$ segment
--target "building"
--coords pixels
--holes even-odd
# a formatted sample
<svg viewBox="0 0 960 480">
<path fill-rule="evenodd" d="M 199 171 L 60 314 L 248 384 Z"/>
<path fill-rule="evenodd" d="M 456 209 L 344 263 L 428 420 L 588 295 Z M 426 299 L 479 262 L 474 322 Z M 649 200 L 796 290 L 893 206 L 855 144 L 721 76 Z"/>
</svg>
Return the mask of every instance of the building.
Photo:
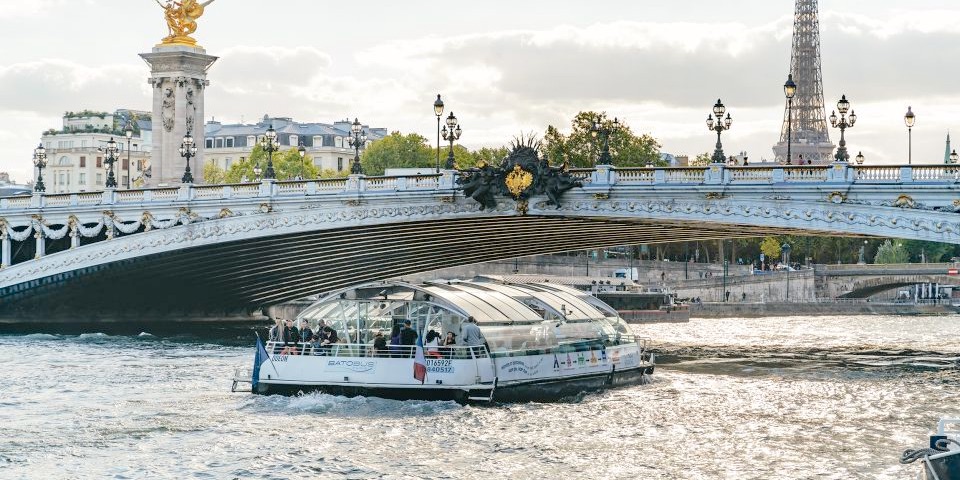
<svg viewBox="0 0 960 480">
<path fill-rule="evenodd" d="M 280 148 L 284 150 L 297 147 L 302 143 L 317 168 L 323 170 L 350 171 L 350 162 L 354 156 L 354 149 L 349 146 L 352 122 L 348 119 L 329 124 L 323 123 L 298 123 L 287 117 L 272 117 L 265 115 L 257 124 L 223 124 L 214 120 L 207 122 L 205 126 L 204 153 L 202 163 L 198 164 L 198 169 L 209 162 L 213 162 L 226 171 L 232 164 L 246 159 L 271 125 L 276 130 Z M 367 135 L 367 145 L 386 136 L 387 128 L 374 128 L 364 125 L 363 129 Z"/>
<path fill-rule="evenodd" d="M 142 183 L 142 175 L 149 168 L 152 124 L 149 112 L 121 109 L 113 113 L 84 110 L 80 112 L 65 112 L 61 129 L 50 129 L 43 133 L 41 141 L 47 152 L 47 166 L 43 172 L 47 193 L 63 193 L 104 190 L 107 172 L 103 149 L 110 139 L 116 140 L 120 158 L 114 165 L 114 172 L 119 188 L 135 187 Z M 127 125 L 131 126 L 134 135 L 128 140 L 124 133 Z M 34 183 L 38 171 L 34 168 Z"/>
</svg>

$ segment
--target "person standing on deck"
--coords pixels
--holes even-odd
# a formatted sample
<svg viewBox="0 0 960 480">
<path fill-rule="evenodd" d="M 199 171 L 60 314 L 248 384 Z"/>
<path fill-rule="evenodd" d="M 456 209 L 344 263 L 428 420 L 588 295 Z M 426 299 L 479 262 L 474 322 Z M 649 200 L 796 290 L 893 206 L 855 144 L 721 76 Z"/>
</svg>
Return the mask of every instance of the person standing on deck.
<svg viewBox="0 0 960 480">
<path fill-rule="evenodd" d="M 486 342 L 478 326 L 474 317 L 470 316 L 461 327 L 461 332 L 462 344 L 468 346 L 476 346 L 485 345 Z"/>
</svg>

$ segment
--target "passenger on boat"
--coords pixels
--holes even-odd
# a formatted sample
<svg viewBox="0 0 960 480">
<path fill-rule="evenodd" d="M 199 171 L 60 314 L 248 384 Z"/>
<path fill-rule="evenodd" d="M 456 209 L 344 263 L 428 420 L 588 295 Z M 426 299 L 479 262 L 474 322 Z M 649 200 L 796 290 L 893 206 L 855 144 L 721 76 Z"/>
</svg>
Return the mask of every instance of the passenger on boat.
<svg viewBox="0 0 960 480">
<path fill-rule="evenodd" d="M 313 331 L 310 327 L 308 322 L 305 318 L 301 320 L 300 333 L 301 337 L 305 343 L 310 341 L 314 335 Z"/>
<path fill-rule="evenodd" d="M 310 349 L 310 353 L 316 355 L 320 354 L 320 350 L 322 346 L 320 336 L 318 333 L 314 333 L 311 338 L 309 342 Z"/>
<path fill-rule="evenodd" d="M 282 335 L 281 340 L 284 346 L 281 352 L 282 355 L 293 355 L 298 354 L 297 345 L 301 340 L 301 339 L 298 329 L 293 325 L 293 321 L 288 318 L 285 322 L 285 326 L 282 331 Z"/>
<path fill-rule="evenodd" d="M 337 334 L 335 330 L 329 326 L 324 326 L 321 332 L 321 354 L 324 355 L 329 354 L 331 348 L 331 344 L 338 343 L 338 338 Z"/>
<path fill-rule="evenodd" d="M 444 346 L 457 344 L 457 334 L 452 332 L 447 332 L 447 338 L 443 339 L 443 344 Z M 445 357 L 449 358 L 453 356 L 453 348 L 441 348 L 440 351 L 443 355 Z"/>
<path fill-rule="evenodd" d="M 439 351 L 440 343 L 440 334 L 432 329 L 428 331 L 426 337 L 426 341 L 425 345 L 426 349 L 426 355 L 436 358 L 443 358 Z"/>
<path fill-rule="evenodd" d="M 374 338 L 373 347 L 373 355 L 377 357 L 385 357 L 389 356 L 389 352 L 387 348 L 387 342 L 382 330 L 377 332 Z"/>
<path fill-rule="evenodd" d="M 401 329 L 399 324 L 394 324 L 391 331 L 390 344 L 390 349 L 391 357 L 399 357 L 402 349 L 400 346 L 401 344 Z"/>
<path fill-rule="evenodd" d="M 476 346 L 483 345 L 485 341 L 483 336 L 478 326 L 474 317 L 470 316 L 461 327 L 462 344 L 469 346 Z"/>
<path fill-rule="evenodd" d="M 410 320 L 405 320 L 400 335 L 401 345 L 410 346 L 416 345 L 416 343 L 418 336 L 415 330 L 412 329 L 412 324 Z"/>
<path fill-rule="evenodd" d="M 283 323 L 281 319 L 276 319 L 274 325 L 270 329 L 268 335 L 268 341 L 279 342 L 281 339 L 281 334 L 283 327 L 282 323 Z"/>
</svg>

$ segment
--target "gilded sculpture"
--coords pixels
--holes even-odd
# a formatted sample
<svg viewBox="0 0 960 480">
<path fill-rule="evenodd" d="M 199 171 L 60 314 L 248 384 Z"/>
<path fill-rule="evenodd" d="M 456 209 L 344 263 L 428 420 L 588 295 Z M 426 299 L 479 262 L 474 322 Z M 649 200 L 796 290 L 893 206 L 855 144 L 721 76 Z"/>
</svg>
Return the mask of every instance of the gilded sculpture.
<svg viewBox="0 0 960 480">
<path fill-rule="evenodd" d="M 159 0 L 155 0 L 164 10 L 164 15 L 170 34 L 162 39 L 161 45 L 181 45 L 196 46 L 196 40 L 189 36 L 197 30 L 196 20 L 202 16 L 205 8 L 215 0 L 208 0 L 201 3 L 197 0 L 168 0 L 164 3 Z"/>
</svg>

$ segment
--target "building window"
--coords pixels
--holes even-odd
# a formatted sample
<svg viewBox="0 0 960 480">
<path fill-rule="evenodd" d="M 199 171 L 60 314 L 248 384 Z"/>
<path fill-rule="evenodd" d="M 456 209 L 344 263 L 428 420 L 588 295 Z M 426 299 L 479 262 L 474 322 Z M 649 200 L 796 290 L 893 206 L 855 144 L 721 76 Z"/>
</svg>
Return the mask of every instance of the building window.
<svg viewBox="0 0 960 480">
<path fill-rule="evenodd" d="M 223 148 L 224 146 L 223 138 L 216 138 L 215 141 L 215 148 Z"/>
<path fill-rule="evenodd" d="M 246 157 L 240 157 L 240 160 L 238 161 L 243 162 L 246 160 Z"/>
<path fill-rule="evenodd" d="M 67 183 L 65 181 L 65 175 L 64 173 L 60 173 L 59 176 L 59 184 L 63 185 L 63 184 Z"/>
<path fill-rule="evenodd" d="M 292 146 L 298 146 L 299 144 L 299 137 L 296 135 L 290 135 L 289 138 L 289 145 Z"/>
<path fill-rule="evenodd" d="M 87 148 L 88 146 L 88 140 L 81 140 L 81 148 Z"/>
<path fill-rule="evenodd" d="M 127 184 L 127 180 L 128 176 L 124 174 L 121 180 L 121 185 L 125 185 Z"/>
<path fill-rule="evenodd" d="M 246 147 L 252 147 L 255 145 L 256 141 L 256 137 L 254 136 L 247 136 L 246 139 Z"/>
<path fill-rule="evenodd" d="M 127 170 L 129 170 L 129 160 L 125 158 L 123 159 L 122 160 L 122 169 Z"/>
<path fill-rule="evenodd" d="M 339 171 L 343 171 L 343 159 L 342 157 L 338 157 L 337 162 L 337 170 Z"/>
<path fill-rule="evenodd" d="M 313 147 L 315 148 L 322 147 L 323 145 L 323 137 L 321 136 L 314 136 L 313 139 Z"/>
<path fill-rule="evenodd" d="M 225 147 L 229 148 L 233 148 L 234 146 L 234 138 L 232 137 L 227 137 L 225 140 Z"/>
<path fill-rule="evenodd" d="M 78 181 L 79 185 L 85 185 L 86 183 L 86 173 L 81 172 L 80 174 L 79 172 L 79 179 Z"/>
<path fill-rule="evenodd" d="M 86 157 L 84 156 L 80 156 L 79 159 L 79 165 L 82 169 L 83 168 L 86 166 Z"/>
<path fill-rule="evenodd" d="M 58 165 L 63 166 L 68 166 L 70 165 L 69 158 L 65 156 L 62 156 L 58 161 Z"/>
<path fill-rule="evenodd" d="M 206 138 L 205 141 L 205 148 L 213 148 L 213 141 L 215 141 L 211 138 Z"/>
<path fill-rule="evenodd" d="M 103 164 L 102 159 L 102 157 L 97 157 L 96 160 L 96 167 L 98 168 L 102 168 Z"/>
<path fill-rule="evenodd" d="M 224 167 L 225 169 L 229 169 L 232 163 L 232 158 L 230 157 L 226 157 L 224 163 Z"/>
<path fill-rule="evenodd" d="M 96 176 L 96 182 L 98 185 L 102 184 L 103 180 L 102 174 L 101 173 L 97 173 Z"/>
</svg>

